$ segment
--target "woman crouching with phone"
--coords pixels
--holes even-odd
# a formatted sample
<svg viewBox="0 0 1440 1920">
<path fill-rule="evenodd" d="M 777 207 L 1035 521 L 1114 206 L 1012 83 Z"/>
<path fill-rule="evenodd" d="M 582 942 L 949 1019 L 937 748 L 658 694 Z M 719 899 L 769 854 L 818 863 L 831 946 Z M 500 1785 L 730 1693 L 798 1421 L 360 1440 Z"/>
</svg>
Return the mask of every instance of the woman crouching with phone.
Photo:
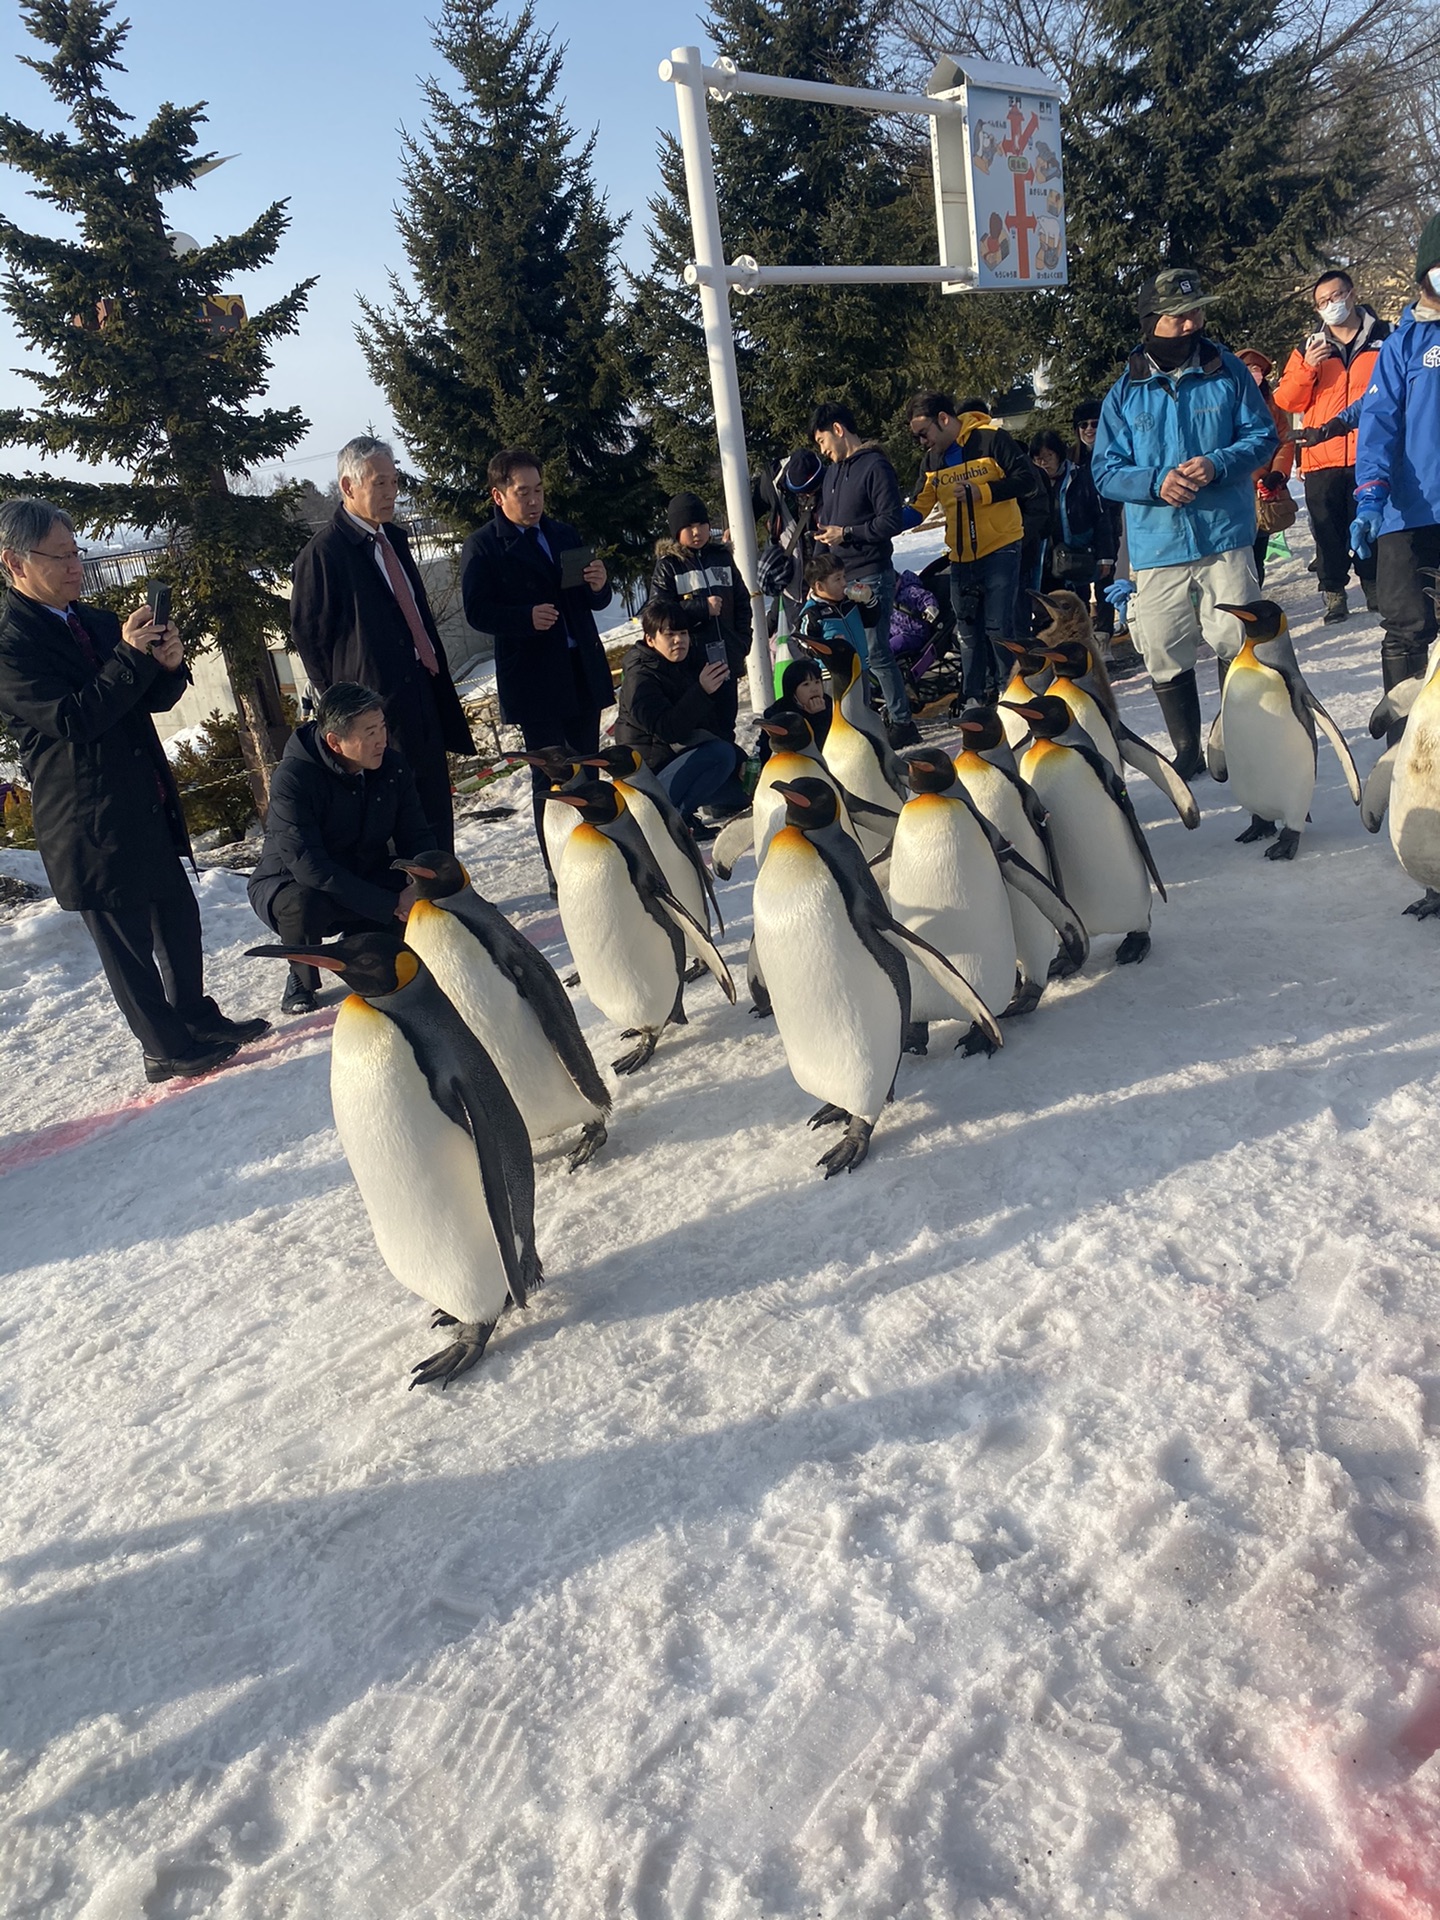
<svg viewBox="0 0 1440 1920">
<path fill-rule="evenodd" d="M 693 830 L 708 838 L 722 820 L 749 805 L 738 775 L 745 758 L 734 742 L 735 705 L 732 666 L 720 646 L 710 650 L 719 657 L 708 659 L 702 630 L 698 647 L 691 629 L 692 614 L 680 601 L 651 598 L 640 613 L 642 639 L 625 657 L 618 697 L 619 712 L 613 731 L 616 743 L 636 748 Z"/>
</svg>

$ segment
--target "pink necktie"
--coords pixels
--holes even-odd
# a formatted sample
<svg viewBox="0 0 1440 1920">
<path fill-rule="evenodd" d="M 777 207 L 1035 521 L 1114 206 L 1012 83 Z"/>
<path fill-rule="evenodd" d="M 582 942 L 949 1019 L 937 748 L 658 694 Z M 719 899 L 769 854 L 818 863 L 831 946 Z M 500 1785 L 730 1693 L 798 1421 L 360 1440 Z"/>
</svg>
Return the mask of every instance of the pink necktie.
<svg viewBox="0 0 1440 1920">
<path fill-rule="evenodd" d="M 408 578 L 397 554 L 387 539 L 383 526 L 377 526 L 376 539 L 390 586 L 409 628 L 418 657 L 431 675 L 439 675 L 439 665 L 433 644 L 425 628 Z"/>
</svg>

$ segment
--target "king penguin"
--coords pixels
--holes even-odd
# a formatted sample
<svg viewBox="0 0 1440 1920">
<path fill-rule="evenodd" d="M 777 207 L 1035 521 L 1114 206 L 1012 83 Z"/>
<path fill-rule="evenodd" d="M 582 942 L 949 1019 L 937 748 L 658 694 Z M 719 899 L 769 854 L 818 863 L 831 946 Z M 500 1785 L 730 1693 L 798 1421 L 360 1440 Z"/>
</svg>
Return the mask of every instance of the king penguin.
<svg viewBox="0 0 1440 1920">
<path fill-rule="evenodd" d="M 1391 713 L 1383 717 L 1381 730 L 1397 724 L 1403 729 L 1397 743 L 1388 747 L 1371 772 L 1363 791 L 1362 820 L 1369 831 L 1377 833 L 1388 810 L 1391 844 L 1404 871 L 1425 888 L 1425 894 L 1402 911 L 1419 919 L 1440 916 L 1440 640 L 1432 645 L 1426 674 L 1390 690 L 1386 701 L 1403 692 L 1403 704 L 1396 702 Z"/>
<path fill-rule="evenodd" d="M 1353 799 L 1358 806 L 1363 799 L 1358 774 L 1343 735 L 1303 679 L 1282 607 L 1271 601 L 1262 600 L 1243 606 L 1216 603 L 1243 623 L 1244 640 L 1226 670 L 1220 709 L 1207 740 L 1206 763 L 1216 782 L 1232 781 L 1240 804 L 1252 814 L 1251 825 L 1236 838 L 1241 845 L 1275 837 L 1265 856 L 1269 860 L 1293 860 L 1311 806 L 1317 763 L 1316 724 L 1325 732 L 1340 760 Z"/>
<path fill-rule="evenodd" d="M 910 980 L 905 956 L 914 951 L 996 1046 L 1002 1038 L 987 1008 L 941 953 L 899 924 L 888 908 L 859 850 L 839 827 L 834 789 L 822 781 L 805 778 L 786 784 L 787 824 L 774 836 L 754 889 L 755 938 L 790 1071 L 802 1089 L 825 1103 L 808 1121 L 811 1127 L 845 1123 L 845 1137 L 819 1161 L 827 1179 L 864 1161 L 873 1129 L 893 1089 L 904 1029 L 910 1019 Z"/>
<path fill-rule="evenodd" d="M 1021 777 L 1001 724 L 1001 714 L 992 706 L 975 705 L 967 708 L 960 722 L 962 749 L 954 761 L 958 780 L 989 824 L 1064 896 L 1063 884 L 1050 830 L 1049 815 L 1032 788 Z M 1013 891 L 1009 895 L 1019 978 L 1016 996 L 1007 1012 L 1011 1017 L 1032 1011 L 1041 999 L 1048 980 L 1076 971 L 1068 951 L 1059 950 L 1056 926 L 1030 900 Z M 1028 738 L 1028 726 L 1017 718 L 1022 740 Z"/>
<path fill-rule="evenodd" d="M 518 752 L 508 756 L 512 760 L 538 769 L 550 783 L 550 792 L 541 813 L 541 827 L 551 874 L 557 875 L 564 844 L 577 820 L 573 810 L 557 803 L 554 796 L 562 788 L 581 783 L 590 777 L 577 756 L 565 745 L 533 751 Z"/>
<path fill-rule="evenodd" d="M 1199 827 L 1200 812 L 1191 790 L 1170 761 L 1122 721 L 1103 659 L 1095 642 L 1088 610 L 1076 594 L 1068 590 L 1031 594 L 1049 617 L 1050 624 L 1035 640 L 1055 674 L 1045 691 L 1066 701 L 1077 721 L 1118 774 L 1126 764 L 1142 773 L 1167 796 L 1187 830 Z"/>
<path fill-rule="evenodd" d="M 1031 729 L 1031 743 L 1020 758 L 1020 770 L 1049 812 L 1051 833 L 1064 877 L 1065 894 L 1091 935 L 1124 934 L 1115 958 L 1120 965 L 1143 961 L 1150 949 L 1151 879 L 1163 900 L 1166 894 L 1124 785 L 1059 697 L 1045 695 L 1017 709 Z"/>
<path fill-rule="evenodd" d="M 1083 963 L 1089 948 L 1084 929 L 1044 875 L 1021 856 L 985 818 L 958 779 L 954 762 L 939 748 L 923 748 L 908 755 L 908 774 L 913 796 L 901 810 L 891 857 L 888 892 L 897 920 L 941 951 L 994 1015 L 1004 1015 L 1017 1000 L 1017 949 L 1009 898 L 1012 889 L 1055 924 L 1075 968 Z M 929 1021 L 956 1018 L 955 1002 L 910 958 L 911 1024 L 905 1038 L 906 1051 L 924 1052 Z M 982 1031 L 973 1025 L 956 1044 L 968 1053 L 991 1049 Z"/>
<path fill-rule="evenodd" d="M 865 802 L 869 811 L 856 815 L 853 823 L 867 857 L 881 858 L 888 849 L 899 810 L 905 799 L 904 768 L 890 745 L 879 717 L 866 705 L 859 655 L 842 635 L 808 638 L 806 644 L 824 664 L 834 700 L 830 726 L 822 749 L 825 765 L 845 792 Z"/>
<path fill-rule="evenodd" d="M 412 1368 L 411 1386 L 437 1380 L 442 1386 L 477 1363 L 507 1302 L 521 1308 L 543 1277 L 535 1246 L 533 1159 L 524 1121 L 496 1065 L 416 955 L 391 934 L 366 932 L 308 949 L 271 944 L 248 950 L 252 956 L 282 958 L 335 972 L 351 990 L 338 1012 L 331 1044 L 331 1094 L 335 1123 L 383 1259 L 396 1280 L 437 1309 L 432 1325 L 456 1325 L 453 1343 Z"/>
<path fill-rule="evenodd" d="M 605 1144 L 611 1096 L 597 1069 L 568 997 L 548 960 L 494 905 L 475 891 L 465 869 L 453 854 L 437 849 L 392 863 L 415 884 L 417 896 L 406 924 L 406 944 L 417 953 L 500 1070 L 521 1112 L 532 1143 L 578 1126 L 582 1134 L 568 1161 L 573 1173 Z"/>
<path fill-rule="evenodd" d="M 999 643 L 1002 648 L 1015 656 L 1015 665 L 1010 679 L 1000 697 L 998 712 L 1005 739 L 1012 749 L 1019 747 L 1028 736 L 1028 727 L 1015 711 L 1016 707 L 1045 691 L 1053 671 L 1045 656 L 1035 643 L 1005 640 Z"/>
<path fill-rule="evenodd" d="M 708 933 L 713 924 L 721 937 L 725 931 L 711 879 L 693 835 L 656 776 L 633 747 L 613 746 L 583 760 L 583 766 L 605 771 L 623 796 L 627 809 L 638 825 L 673 895 Z M 687 936 L 686 945 L 693 958 L 689 978 L 697 978 L 705 969 L 692 938 Z"/>
<path fill-rule="evenodd" d="M 616 1073 L 632 1073 L 649 1060 L 665 1024 L 686 1024 L 682 1001 L 687 935 L 733 1005 L 736 991 L 728 969 L 706 932 L 675 897 L 617 787 L 593 781 L 555 796 L 578 812 L 579 823 L 567 839 L 557 880 L 560 919 L 585 992 L 594 1005 L 638 1045 L 611 1065 Z"/>
</svg>

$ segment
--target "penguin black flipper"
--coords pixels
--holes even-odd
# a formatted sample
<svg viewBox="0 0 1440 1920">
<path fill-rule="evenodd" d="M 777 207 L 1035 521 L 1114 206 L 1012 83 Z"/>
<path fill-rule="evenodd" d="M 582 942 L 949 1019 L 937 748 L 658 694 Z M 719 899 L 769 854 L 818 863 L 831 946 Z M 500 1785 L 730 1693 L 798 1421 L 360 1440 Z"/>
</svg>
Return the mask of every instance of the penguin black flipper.
<svg viewBox="0 0 1440 1920">
<path fill-rule="evenodd" d="M 1221 711 L 1216 714 L 1208 736 L 1205 751 L 1206 767 L 1211 778 L 1222 785 L 1228 781 L 1228 767 L 1225 754 L 1223 734 L 1223 700 Z"/>
<path fill-rule="evenodd" d="M 736 996 L 730 971 L 710 938 L 709 933 L 672 894 L 647 841 L 631 816 L 622 815 L 607 832 L 626 860 L 635 889 L 647 911 L 667 931 L 677 952 L 677 978 L 685 972 L 684 933 L 692 934 L 697 951 L 733 1006 Z"/>
<path fill-rule="evenodd" d="M 659 811 L 672 841 L 694 870 L 701 885 L 702 893 L 714 915 L 718 934 L 723 937 L 725 930 L 710 872 L 695 840 L 682 815 L 662 792 L 660 797 L 646 793 L 652 805 Z"/>
<path fill-rule="evenodd" d="M 1055 928 L 1074 972 L 1084 965 L 1089 953 L 1089 936 L 1078 915 L 1060 893 L 1008 842 L 995 854 L 1006 886 L 1032 903 Z"/>
<path fill-rule="evenodd" d="M 1191 790 L 1168 759 L 1119 720 L 1112 717 L 1110 723 L 1112 734 L 1123 761 L 1144 775 L 1167 796 L 1186 829 L 1195 830 L 1200 822 L 1200 811 Z"/>
<path fill-rule="evenodd" d="M 1371 834 L 1380 832 L 1389 803 L 1399 743 L 1383 753 L 1372 769 L 1364 787 L 1362 803 L 1362 823 Z"/>
<path fill-rule="evenodd" d="M 467 927 L 535 1013 L 545 1035 L 578 1091 L 603 1112 L 611 1111 L 612 1098 L 584 1038 L 571 1002 L 549 960 L 491 903 L 468 888 L 442 905 Z"/>
<path fill-rule="evenodd" d="M 1104 787 L 1108 796 L 1122 812 L 1138 850 L 1162 901 L 1169 899 L 1152 857 L 1145 834 L 1136 814 L 1124 783 L 1107 760 L 1092 746 L 1074 742 L 1071 749 L 1081 755 Z"/>
<path fill-rule="evenodd" d="M 851 923 L 864 948 L 889 979 L 899 1002 L 902 1035 L 910 1023 L 911 991 L 909 970 L 901 953 L 882 935 L 882 924 L 891 918 L 887 905 L 857 845 L 839 828 L 807 836 L 837 884 Z"/>
<path fill-rule="evenodd" d="M 993 1047 L 1003 1046 L 1003 1035 L 985 1003 L 946 956 L 921 936 L 902 925 L 890 915 L 887 923 L 878 928 L 883 937 L 891 942 L 900 953 L 913 947 L 918 963 L 969 1016 L 976 1027 L 980 1028 Z"/>
<path fill-rule="evenodd" d="M 722 880 L 728 880 L 739 861 L 746 852 L 753 850 L 754 840 L 753 811 L 747 811 L 726 824 L 712 844 L 712 860 L 714 873 Z"/>
<path fill-rule="evenodd" d="M 418 962 L 415 980 L 375 1005 L 402 1031 L 439 1109 L 472 1137 L 510 1296 L 520 1307 L 541 1277 L 534 1234 L 534 1167 L 527 1129 L 506 1084 L 484 1047 L 457 1013 L 423 964 Z"/>
<path fill-rule="evenodd" d="M 1313 718 L 1312 733 L 1316 724 L 1325 735 L 1340 761 L 1352 799 L 1358 805 L 1362 805 L 1362 789 L 1360 779 L 1350 750 L 1340 729 L 1303 680 L 1300 684 L 1304 699 Z"/>
<path fill-rule="evenodd" d="M 1404 725 L 1425 683 L 1425 676 L 1416 676 L 1399 683 L 1385 692 L 1371 714 L 1368 725 L 1371 738 L 1383 738 L 1392 726 Z"/>
</svg>

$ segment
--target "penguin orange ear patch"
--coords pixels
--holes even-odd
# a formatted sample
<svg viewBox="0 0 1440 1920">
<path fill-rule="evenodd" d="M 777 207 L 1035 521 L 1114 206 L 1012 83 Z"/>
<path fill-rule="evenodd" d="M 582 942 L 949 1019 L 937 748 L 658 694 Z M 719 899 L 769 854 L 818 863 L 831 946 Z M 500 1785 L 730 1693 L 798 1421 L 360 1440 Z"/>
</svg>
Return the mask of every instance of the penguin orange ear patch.
<svg viewBox="0 0 1440 1920">
<path fill-rule="evenodd" d="M 419 970 L 419 961 L 416 955 L 406 949 L 402 949 L 396 956 L 394 964 L 398 987 L 405 987 L 414 980 Z"/>
</svg>

